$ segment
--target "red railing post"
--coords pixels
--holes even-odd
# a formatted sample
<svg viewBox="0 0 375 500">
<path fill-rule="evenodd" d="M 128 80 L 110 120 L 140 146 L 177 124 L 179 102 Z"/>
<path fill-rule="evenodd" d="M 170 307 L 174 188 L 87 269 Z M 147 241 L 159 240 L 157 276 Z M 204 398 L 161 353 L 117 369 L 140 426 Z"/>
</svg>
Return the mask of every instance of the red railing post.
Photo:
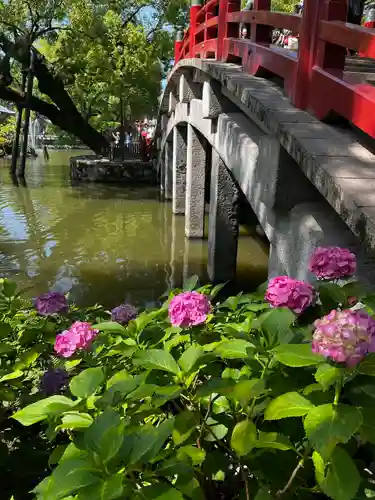
<svg viewBox="0 0 375 500">
<path fill-rule="evenodd" d="M 227 14 L 233 12 L 240 11 L 241 4 L 241 0 L 219 0 L 218 27 L 217 60 L 224 60 L 228 57 L 224 52 L 224 44 L 226 38 L 238 38 L 239 34 L 238 24 L 231 24 L 227 22 Z"/>
<path fill-rule="evenodd" d="M 343 71 L 345 67 L 345 60 L 347 49 L 343 47 L 322 41 L 318 39 L 317 44 L 315 65 L 316 65 L 325 69 Z M 346 21 L 347 17 L 347 0 L 324 0 L 320 10 L 319 20 L 330 21 Z"/>
<path fill-rule="evenodd" d="M 263 25 L 257 25 L 253 24 L 251 27 L 251 41 L 255 43 L 270 43 L 271 39 L 272 27 Z M 271 11 L 271 0 L 254 0 L 254 10 L 258 11 L 259 10 Z"/>
<path fill-rule="evenodd" d="M 317 46 L 317 41 L 319 26 L 319 15 L 320 9 L 324 0 L 305 0 L 304 5 L 304 9 L 301 21 L 299 39 L 298 59 L 294 84 L 291 97 L 293 104 L 300 109 L 306 109 L 308 103 L 312 70 L 315 63 Z"/>
<path fill-rule="evenodd" d="M 205 23 L 214 17 L 214 13 L 212 9 L 208 9 L 205 14 Z M 204 33 L 204 41 L 206 41 L 210 39 L 210 35 L 209 33 L 210 29 L 209 28 L 205 28 Z"/>
<path fill-rule="evenodd" d="M 195 56 L 194 50 L 195 44 L 195 40 L 197 24 L 197 16 L 202 6 L 202 0 L 191 0 L 190 15 L 189 41 L 189 57 L 192 58 Z"/>
<path fill-rule="evenodd" d="M 174 64 L 176 64 L 179 62 L 180 58 L 180 54 L 181 48 L 183 44 L 183 32 L 181 31 L 179 31 L 176 33 L 176 37 L 174 45 Z"/>
</svg>

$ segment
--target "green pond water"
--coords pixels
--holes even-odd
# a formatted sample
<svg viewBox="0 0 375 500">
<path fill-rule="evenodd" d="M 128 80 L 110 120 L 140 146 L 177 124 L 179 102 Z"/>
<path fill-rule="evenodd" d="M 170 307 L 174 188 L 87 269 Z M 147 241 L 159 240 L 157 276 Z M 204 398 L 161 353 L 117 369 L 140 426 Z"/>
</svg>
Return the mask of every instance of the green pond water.
<svg viewBox="0 0 375 500">
<path fill-rule="evenodd" d="M 154 188 L 130 188 L 99 184 L 72 186 L 69 175 L 69 157 L 85 151 L 51 151 L 49 160 L 45 161 L 41 154 L 37 159 L 29 160 L 27 165 L 26 186 L 14 185 L 9 174 L 9 160 L 0 160 L 0 275 L 13 278 L 32 297 L 49 290 L 68 292 L 71 300 L 82 306 L 98 302 L 109 308 L 127 300 L 138 306 L 152 306 L 169 287 L 182 285 L 184 279 L 197 273 L 203 282 L 207 281 L 206 269 L 207 261 L 207 241 L 189 241 L 184 239 L 184 216 L 173 216 L 170 203 L 160 202 L 158 190 Z M 259 239 L 242 230 L 239 244 L 237 288 L 250 289 L 265 279 L 268 258 L 266 245 Z"/>
</svg>

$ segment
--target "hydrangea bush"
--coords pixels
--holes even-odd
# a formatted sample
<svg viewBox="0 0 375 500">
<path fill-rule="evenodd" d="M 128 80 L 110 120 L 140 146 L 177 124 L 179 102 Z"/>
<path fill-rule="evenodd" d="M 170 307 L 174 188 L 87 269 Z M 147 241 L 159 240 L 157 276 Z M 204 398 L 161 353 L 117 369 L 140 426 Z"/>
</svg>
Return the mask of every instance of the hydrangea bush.
<svg viewBox="0 0 375 500">
<path fill-rule="evenodd" d="M 375 296 L 351 279 L 356 267 L 351 253 L 344 248 L 317 249 L 311 259 L 310 270 L 319 278 L 315 286 L 286 277 L 277 277 L 251 294 L 240 294 L 221 301 L 216 297 L 222 286 L 198 286 L 194 279 L 185 290 L 173 290 L 161 308 L 133 315 L 100 312 L 98 320 L 74 316 L 70 310 L 61 317 L 52 312 L 54 340 L 42 356 L 59 356 L 39 380 L 39 389 L 28 396 L 28 405 L 22 403 L 10 419 L 28 429 L 44 429 L 45 449 L 51 450 L 47 471 L 34 477 L 32 495 L 40 500 L 244 499 L 249 500 L 295 499 L 363 500 L 375 497 L 375 379 Z"/>
</svg>

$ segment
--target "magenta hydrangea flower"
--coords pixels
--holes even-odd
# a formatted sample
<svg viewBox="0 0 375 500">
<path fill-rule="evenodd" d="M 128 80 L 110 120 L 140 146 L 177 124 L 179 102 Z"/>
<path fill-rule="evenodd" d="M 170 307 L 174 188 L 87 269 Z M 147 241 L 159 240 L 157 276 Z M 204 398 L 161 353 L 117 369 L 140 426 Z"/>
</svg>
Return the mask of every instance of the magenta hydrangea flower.
<svg viewBox="0 0 375 500">
<path fill-rule="evenodd" d="M 314 353 L 320 354 L 339 363 L 344 363 L 348 366 L 356 366 L 366 354 L 371 352 L 375 352 L 375 320 L 364 311 L 342 310 L 344 311 L 333 310 L 326 316 L 315 321 L 315 330 L 313 334 L 312 349 Z"/>
<path fill-rule="evenodd" d="M 201 294 L 197 292 L 194 291 L 190 292 L 184 292 L 174 297 L 169 304 L 169 317 L 172 325 L 185 328 L 198 325 L 205 322 L 211 309 L 211 305 L 206 295 Z"/>
<path fill-rule="evenodd" d="M 309 267 L 309 271 L 315 274 L 318 279 L 325 279 L 330 280 L 343 278 L 351 276 L 356 272 L 356 257 L 349 249 L 337 247 L 317 247 L 310 260 Z"/>
<path fill-rule="evenodd" d="M 286 276 L 279 276 L 269 280 L 268 286 L 265 296 L 265 300 L 273 307 L 283 307 L 288 308 L 297 314 L 299 314 L 306 310 L 313 302 L 315 295 L 314 288 L 309 284 L 303 281 L 293 279 Z"/>
<path fill-rule="evenodd" d="M 112 321 L 114 321 L 123 325 L 126 325 L 131 320 L 135 319 L 137 315 L 137 309 L 131 305 L 126 303 L 121 305 L 120 305 L 115 308 L 111 311 L 111 317 Z"/>
<path fill-rule="evenodd" d="M 99 332 L 98 330 L 94 329 L 90 323 L 77 321 L 67 330 L 56 336 L 54 348 L 57 353 L 63 357 L 71 357 L 77 350 L 81 349 L 85 350 L 89 348 L 93 339 Z"/>
<path fill-rule="evenodd" d="M 49 292 L 39 296 L 35 300 L 35 307 L 40 315 L 47 315 L 67 312 L 68 308 L 68 302 L 64 294 L 56 292 Z"/>
</svg>

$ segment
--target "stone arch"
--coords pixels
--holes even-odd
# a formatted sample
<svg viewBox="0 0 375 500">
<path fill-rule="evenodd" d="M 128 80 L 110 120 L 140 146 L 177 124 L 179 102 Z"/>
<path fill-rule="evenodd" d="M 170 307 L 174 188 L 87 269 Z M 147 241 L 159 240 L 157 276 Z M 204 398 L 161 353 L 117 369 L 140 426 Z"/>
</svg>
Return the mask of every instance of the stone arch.
<svg viewBox="0 0 375 500">
<path fill-rule="evenodd" d="M 178 145 L 173 145 L 178 128 L 185 127 L 191 131 L 198 130 L 212 147 L 214 161 L 221 165 L 214 171 L 219 175 L 228 170 L 246 197 L 271 245 L 269 275 L 284 274 L 307 280 L 307 261 L 315 246 L 329 244 L 352 247 L 360 257 L 360 274 L 369 279 L 369 269 L 373 268 L 353 233 L 356 232 L 345 208 L 346 198 L 342 195 L 339 206 L 327 191 L 327 185 L 334 184 L 326 166 L 320 165 L 315 153 L 307 148 L 298 129 L 318 131 L 316 135 L 324 134 L 332 141 L 338 139 L 331 129 L 291 106 L 289 102 L 273 84 L 244 74 L 239 66 L 198 60 L 183 60 L 172 71 L 161 101 L 159 120 L 159 166 L 164 187 L 168 172 L 176 173 Z M 186 189 L 186 205 L 178 213 L 186 213 L 186 219 L 190 218 L 192 198 Z M 340 148 L 347 148 L 349 154 L 353 145 L 350 141 L 340 138 Z M 217 244 L 210 230 L 209 247 L 215 252 Z M 202 230 L 194 234 L 187 230 L 186 237 L 201 237 Z M 170 196 L 175 206 L 175 186 L 172 186 Z M 298 121 L 287 122 L 301 117 L 302 124 Z M 230 219 L 231 211 L 227 210 L 226 216 Z M 192 147 L 186 142 L 186 150 Z M 230 199 L 230 190 L 226 193 Z M 274 117 L 281 114 L 281 119 Z"/>
</svg>

